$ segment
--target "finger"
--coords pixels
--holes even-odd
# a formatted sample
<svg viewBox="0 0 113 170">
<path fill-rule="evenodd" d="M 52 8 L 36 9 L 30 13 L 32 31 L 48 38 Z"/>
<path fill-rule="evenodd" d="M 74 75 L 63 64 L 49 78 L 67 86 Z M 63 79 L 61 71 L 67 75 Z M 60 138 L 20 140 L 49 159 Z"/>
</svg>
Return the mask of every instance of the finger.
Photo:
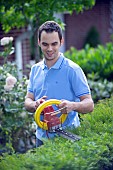
<svg viewBox="0 0 113 170">
<path fill-rule="evenodd" d="M 48 96 L 44 96 L 40 99 L 46 99 L 47 97 Z"/>
<path fill-rule="evenodd" d="M 61 108 L 65 107 L 65 103 L 62 103 L 58 105 L 58 108 Z"/>
<path fill-rule="evenodd" d="M 35 103 L 35 109 L 39 108 L 38 107 L 37 103 L 36 105 Z"/>
<path fill-rule="evenodd" d="M 37 100 L 35 104 L 36 109 L 40 104 L 41 103 Z"/>
<path fill-rule="evenodd" d="M 61 113 L 63 114 L 67 114 L 67 108 L 66 107 L 62 109 Z"/>
</svg>

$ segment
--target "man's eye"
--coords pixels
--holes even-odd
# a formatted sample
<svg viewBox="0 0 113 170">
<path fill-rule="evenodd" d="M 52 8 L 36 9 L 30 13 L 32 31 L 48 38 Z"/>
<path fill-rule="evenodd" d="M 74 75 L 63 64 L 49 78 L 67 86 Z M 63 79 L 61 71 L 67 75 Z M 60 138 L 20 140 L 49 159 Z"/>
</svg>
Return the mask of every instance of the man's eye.
<svg viewBox="0 0 113 170">
<path fill-rule="evenodd" d="M 55 46 L 59 43 L 56 42 L 51 44 L 53 45 L 51 46 Z"/>
<path fill-rule="evenodd" d="M 47 44 L 46 43 L 42 43 L 43 46 L 47 46 Z"/>
</svg>

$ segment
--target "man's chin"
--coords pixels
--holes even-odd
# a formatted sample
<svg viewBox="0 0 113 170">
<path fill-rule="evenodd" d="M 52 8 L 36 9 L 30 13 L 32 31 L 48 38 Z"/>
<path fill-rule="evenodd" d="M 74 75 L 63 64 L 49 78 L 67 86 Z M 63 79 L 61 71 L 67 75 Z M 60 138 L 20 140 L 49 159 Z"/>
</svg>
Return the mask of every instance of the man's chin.
<svg viewBox="0 0 113 170">
<path fill-rule="evenodd" d="M 51 56 L 47 56 L 45 57 L 47 61 L 48 59 L 50 61 L 55 59 L 55 57 Z"/>
</svg>

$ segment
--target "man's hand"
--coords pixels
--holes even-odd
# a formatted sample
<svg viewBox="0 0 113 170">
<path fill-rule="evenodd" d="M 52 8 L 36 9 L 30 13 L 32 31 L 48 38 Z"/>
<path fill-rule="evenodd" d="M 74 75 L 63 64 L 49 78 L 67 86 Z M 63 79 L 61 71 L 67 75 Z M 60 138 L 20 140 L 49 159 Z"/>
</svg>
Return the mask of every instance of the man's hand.
<svg viewBox="0 0 113 170">
<path fill-rule="evenodd" d="M 48 96 L 43 96 L 42 98 L 38 99 L 35 103 L 35 109 L 37 109 L 40 104 L 44 102 L 47 97 Z"/>
<path fill-rule="evenodd" d="M 86 95 L 80 97 L 80 102 L 76 102 L 65 100 L 61 100 L 61 104 L 58 105 L 59 110 L 60 109 L 65 107 L 65 109 L 61 112 L 65 113 L 68 113 L 72 111 L 76 111 L 80 113 L 88 113 L 93 111 L 94 107 L 94 103 L 92 99 L 90 94 Z"/>
<path fill-rule="evenodd" d="M 48 96 L 44 96 L 36 101 L 35 102 L 34 95 L 33 94 L 28 92 L 25 98 L 25 107 L 27 111 L 34 113 L 39 105 L 43 102 L 44 102 L 47 97 Z"/>
<path fill-rule="evenodd" d="M 67 100 L 61 100 L 61 104 L 58 105 L 58 107 L 59 109 L 64 108 L 61 112 L 64 114 L 64 113 L 68 113 L 72 111 L 73 109 L 73 103 Z"/>
</svg>

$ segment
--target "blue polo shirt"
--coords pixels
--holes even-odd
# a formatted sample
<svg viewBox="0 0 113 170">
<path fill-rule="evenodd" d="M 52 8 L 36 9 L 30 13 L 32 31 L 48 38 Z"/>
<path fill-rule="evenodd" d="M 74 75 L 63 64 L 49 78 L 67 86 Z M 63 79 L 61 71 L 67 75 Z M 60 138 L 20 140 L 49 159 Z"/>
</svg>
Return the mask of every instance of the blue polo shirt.
<svg viewBox="0 0 113 170">
<path fill-rule="evenodd" d="M 70 60 L 64 57 L 62 53 L 57 61 L 52 67 L 48 69 L 49 68 L 45 65 L 44 60 L 32 66 L 31 70 L 30 75 L 29 83 L 27 88 L 28 92 L 33 93 L 34 95 L 35 100 L 37 100 L 45 95 L 46 96 L 48 96 L 47 100 L 50 99 L 59 99 L 57 100 L 65 99 L 71 101 L 80 102 L 79 97 L 88 94 L 90 94 L 90 90 L 85 76 L 81 68 L 77 64 Z M 64 128 L 70 126 L 74 125 L 76 127 L 80 125 L 80 124 L 77 111 L 73 111 L 68 114 L 66 121 L 62 125 Z M 37 126 L 36 137 L 40 139 L 47 137 L 46 134 L 45 130 L 42 129 L 38 127 Z M 53 137 L 56 133 L 48 133 L 49 137 Z"/>
</svg>

